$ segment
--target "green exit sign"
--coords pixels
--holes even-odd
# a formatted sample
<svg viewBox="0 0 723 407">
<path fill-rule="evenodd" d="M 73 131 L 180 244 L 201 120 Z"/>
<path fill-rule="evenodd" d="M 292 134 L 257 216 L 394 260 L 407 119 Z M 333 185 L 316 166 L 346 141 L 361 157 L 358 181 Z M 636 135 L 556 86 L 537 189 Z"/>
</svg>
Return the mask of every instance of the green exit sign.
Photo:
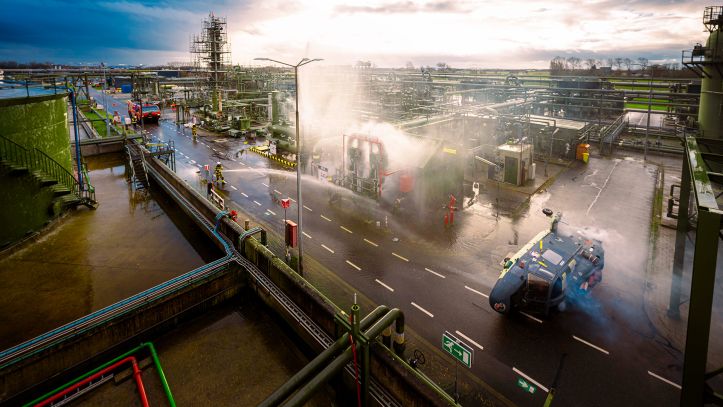
<svg viewBox="0 0 723 407">
<path fill-rule="evenodd" d="M 450 333 L 445 331 L 442 337 L 442 348 L 448 353 L 461 363 L 471 369 L 473 350 Z"/>
<path fill-rule="evenodd" d="M 534 394 L 536 390 L 536 387 L 529 383 L 521 377 L 517 379 L 517 385 L 523 389 L 525 391 L 531 394 Z"/>
</svg>

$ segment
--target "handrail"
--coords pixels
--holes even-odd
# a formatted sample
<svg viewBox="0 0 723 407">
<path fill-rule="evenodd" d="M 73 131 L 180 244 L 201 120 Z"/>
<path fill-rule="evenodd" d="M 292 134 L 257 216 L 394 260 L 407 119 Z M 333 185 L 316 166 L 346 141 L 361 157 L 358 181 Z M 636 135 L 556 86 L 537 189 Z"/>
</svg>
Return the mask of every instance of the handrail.
<svg viewBox="0 0 723 407">
<path fill-rule="evenodd" d="M 95 191 L 87 180 L 87 188 L 81 188 L 80 184 L 72 174 L 55 160 L 43 151 L 36 148 L 29 149 L 1 135 L 0 136 L 0 159 L 6 159 L 12 163 L 26 167 L 33 171 L 40 171 L 56 180 L 77 196 L 95 201 Z"/>
</svg>

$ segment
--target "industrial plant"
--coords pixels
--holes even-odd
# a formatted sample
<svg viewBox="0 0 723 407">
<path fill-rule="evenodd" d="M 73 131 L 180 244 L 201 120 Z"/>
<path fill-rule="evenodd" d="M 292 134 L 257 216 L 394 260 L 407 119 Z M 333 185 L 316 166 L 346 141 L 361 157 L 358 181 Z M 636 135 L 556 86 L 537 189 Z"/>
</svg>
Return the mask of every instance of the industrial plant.
<svg viewBox="0 0 723 407">
<path fill-rule="evenodd" d="M 723 192 L 723 5 L 702 9 L 703 36 L 692 49 L 680 50 L 680 70 L 645 61 L 623 65 L 591 59 L 586 70 L 555 57 L 547 69 L 481 69 L 435 66 L 384 68 L 362 61 L 349 65 L 326 64 L 314 55 L 286 62 L 258 54 L 249 65 L 233 64 L 231 18 L 211 12 L 188 31 L 187 63 L 154 67 L 56 66 L 49 68 L 4 68 L 0 73 L 0 225 L 0 299 L 0 405 L 339 405 L 426 406 L 723 405 L 723 323 L 720 268 Z"/>
</svg>

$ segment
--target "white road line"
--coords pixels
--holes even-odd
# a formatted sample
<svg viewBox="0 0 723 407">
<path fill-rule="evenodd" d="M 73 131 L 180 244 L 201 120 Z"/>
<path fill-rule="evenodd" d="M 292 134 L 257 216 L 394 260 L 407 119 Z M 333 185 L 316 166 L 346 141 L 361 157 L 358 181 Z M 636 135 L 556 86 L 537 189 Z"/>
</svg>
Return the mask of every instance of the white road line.
<svg viewBox="0 0 723 407">
<path fill-rule="evenodd" d="M 441 278 L 446 278 L 445 276 L 437 272 L 425 267 L 425 270 Z"/>
<path fill-rule="evenodd" d="M 392 253 L 393 255 L 402 260 L 406 262 L 408 262 L 410 261 L 406 258 L 400 255 L 393 252 Z"/>
<path fill-rule="evenodd" d="M 481 292 L 470 287 L 466 285 L 464 287 L 468 290 L 473 292 L 486 298 L 489 298 L 489 296 Z"/>
<path fill-rule="evenodd" d="M 269 185 L 265 183 L 262 182 L 261 184 L 266 187 L 269 187 Z"/>
<path fill-rule="evenodd" d="M 411 306 L 412 305 L 421 311 L 426 314 L 431 318 L 435 317 L 434 316 L 434 315 L 425 309 L 418 305 L 414 302 L 411 302 Z"/>
<path fill-rule="evenodd" d="M 292 198 L 289 197 L 289 198 L 292 202 L 296 203 L 296 200 Z"/>
<path fill-rule="evenodd" d="M 313 238 L 308 234 L 307 233 L 302 231 L 302 234 L 308 238 L 311 239 Z"/>
<path fill-rule="evenodd" d="M 532 320 L 542 324 L 543 322 L 542 320 L 535 317 L 527 313 L 520 311 L 520 315 L 521 314 Z"/>
<path fill-rule="evenodd" d="M 369 240 L 365 238 L 364 237 L 364 241 L 371 245 L 375 247 L 378 247 L 378 244 L 374 243 L 374 242 Z"/>
<path fill-rule="evenodd" d="M 331 253 L 333 254 L 335 253 L 334 250 L 330 249 L 330 248 L 323 244 L 321 244 L 321 246 Z"/>
<path fill-rule="evenodd" d="M 536 385 L 541 389 L 548 393 L 549 393 L 549 389 L 539 383 L 515 367 L 513 367 L 513 371 Z"/>
<path fill-rule="evenodd" d="M 199 164 L 197 164 L 195 165 L 199 168 L 201 168 L 203 167 Z"/>
<path fill-rule="evenodd" d="M 303 205 L 304 208 L 311 212 L 313 212 L 313 210 L 307 206 L 305 205 Z M 291 200 L 295 202 L 294 200 L 290 198 Z"/>
<path fill-rule="evenodd" d="M 457 330 L 455 333 L 463 338 L 473 345 L 474 345 L 480 349 L 480 350 L 484 350 L 483 346 L 479 344 L 461 332 Z"/>
<path fill-rule="evenodd" d="M 679 389 L 682 389 L 681 385 L 676 384 L 676 383 L 671 381 L 656 374 L 650 371 L 648 371 L 648 374 L 666 383 Z"/>
<path fill-rule="evenodd" d="M 275 215 L 277 214 L 270 209 L 267 209 L 267 211 L 273 215 Z"/>
<path fill-rule="evenodd" d="M 274 192 L 280 195 L 281 195 L 283 194 L 279 191 L 275 189 L 274 188 Z"/>
<path fill-rule="evenodd" d="M 191 160 L 190 163 L 192 164 L 196 164 L 196 161 L 195 160 Z"/>
<path fill-rule="evenodd" d="M 359 271 L 361 271 L 361 268 L 356 265 L 350 261 L 348 260 L 346 260 L 347 265 L 348 264 Z"/>
<path fill-rule="evenodd" d="M 607 355 L 609 355 L 609 352 L 606 350 L 593 344 L 582 339 L 574 335 L 571 336 L 576 340 L 593 348 Z"/>
<path fill-rule="evenodd" d="M 239 162 L 239 164 L 243 165 L 241 166 L 246 166 L 246 164 L 242 162 Z"/>
<path fill-rule="evenodd" d="M 259 206 L 262 206 L 262 204 L 255 200 L 253 202 Z"/>
<path fill-rule="evenodd" d="M 351 234 L 353 234 L 353 232 L 347 228 L 343 226 L 340 226 L 341 229 Z"/>
<path fill-rule="evenodd" d="M 237 160 L 233 158 L 230 159 L 235 162 L 237 161 Z"/>
<path fill-rule="evenodd" d="M 250 197 L 248 195 L 242 192 L 241 193 L 242 195 L 247 198 Z"/>
<path fill-rule="evenodd" d="M 234 190 L 238 190 L 235 186 L 231 185 L 233 186 L 229 186 Z"/>
<path fill-rule="evenodd" d="M 328 218 L 323 215 L 319 215 L 322 216 L 320 217 L 330 222 L 332 221 L 332 220 Z"/>
<path fill-rule="evenodd" d="M 394 292 L 394 289 L 388 285 L 378 279 L 375 279 L 375 281 L 387 289 L 392 292 Z"/>
</svg>

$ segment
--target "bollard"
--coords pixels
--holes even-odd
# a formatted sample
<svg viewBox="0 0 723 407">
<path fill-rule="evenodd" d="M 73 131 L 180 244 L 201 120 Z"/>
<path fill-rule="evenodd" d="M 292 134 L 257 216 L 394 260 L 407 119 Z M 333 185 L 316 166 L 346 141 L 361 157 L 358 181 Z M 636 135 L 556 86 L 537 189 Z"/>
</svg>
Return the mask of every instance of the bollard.
<svg viewBox="0 0 723 407">
<path fill-rule="evenodd" d="M 382 335 L 382 342 L 387 348 L 391 348 L 391 339 L 392 329 L 391 325 L 389 325 L 383 330 Z"/>
<path fill-rule="evenodd" d="M 251 220 L 247 219 L 245 220 L 244 221 L 244 230 L 248 231 L 250 227 L 250 221 Z"/>
</svg>

